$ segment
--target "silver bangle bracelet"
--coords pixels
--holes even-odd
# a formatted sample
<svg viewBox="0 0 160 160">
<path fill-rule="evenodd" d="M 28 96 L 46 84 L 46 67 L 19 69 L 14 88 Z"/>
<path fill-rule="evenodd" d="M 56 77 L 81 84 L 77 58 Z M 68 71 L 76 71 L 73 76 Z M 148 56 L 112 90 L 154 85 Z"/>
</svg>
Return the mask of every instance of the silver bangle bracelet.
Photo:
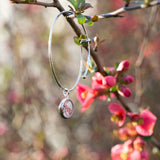
<svg viewBox="0 0 160 160">
<path fill-rule="evenodd" d="M 50 31 L 48 43 L 48 52 L 49 60 L 51 68 L 53 75 L 54 78 L 57 84 L 63 91 L 63 93 L 65 97 L 66 98 L 62 100 L 59 106 L 60 114 L 65 118 L 70 118 L 72 116 L 73 112 L 73 105 L 72 101 L 68 98 L 69 94 L 69 92 L 73 90 L 77 85 L 79 81 L 82 74 L 83 64 L 82 45 L 83 42 L 87 42 L 88 44 L 88 50 L 87 65 L 85 71 L 83 75 L 83 78 L 85 78 L 87 74 L 90 62 L 90 39 L 88 39 L 88 36 L 84 26 L 82 24 L 82 27 L 84 31 L 86 38 L 87 39 L 83 39 L 79 42 L 81 43 L 80 48 L 80 62 L 79 73 L 76 81 L 72 87 L 68 89 L 69 88 L 64 87 L 59 81 L 56 75 L 53 63 L 52 46 L 51 47 L 52 41 L 53 29 L 55 24 L 57 20 L 60 16 L 61 15 L 67 13 L 74 14 L 73 12 L 69 11 L 63 11 L 59 13 L 54 20 L 50 29 Z"/>
</svg>

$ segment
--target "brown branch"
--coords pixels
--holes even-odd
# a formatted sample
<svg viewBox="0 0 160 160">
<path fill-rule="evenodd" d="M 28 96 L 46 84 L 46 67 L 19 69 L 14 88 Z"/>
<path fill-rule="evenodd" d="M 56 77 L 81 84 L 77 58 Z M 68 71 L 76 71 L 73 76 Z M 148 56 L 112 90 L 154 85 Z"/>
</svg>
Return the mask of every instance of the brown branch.
<svg viewBox="0 0 160 160">
<path fill-rule="evenodd" d="M 148 5 L 144 4 L 131 6 L 126 6 L 116 10 L 115 11 L 103 14 L 97 15 L 98 18 L 101 19 L 115 17 L 124 17 L 121 15 L 119 15 L 125 12 L 134 10 L 147 8 L 152 7 L 158 5 L 160 5 L 160 0 L 155 0 L 149 3 L 151 4 Z M 60 8 L 62 9 L 63 7 L 61 8 L 57 7 L 57 3 L 59 6 L 59 2 L 58 0 L 54 0 L 53 3 L 48 3 L 42 2 L 35 0 L 33 1 L 29 0 L 23 1 L 25 0 L 9 0 L 13 3 L 22 4 L 27 4 L 38 5 L 46 7 L 55 7 L 59 8 L 60 11 Z M 92 16 L 84 15 L 87 19 L 90 19 L 95 16 Z M 74 15 L 72 15 L 68 17 L 72 18 L 76 18 L 75 17 Z"/>
<path fill-rule="evenodd" d="M 135 91 L 136 89 L 135 96 L 135 103 L 138 104 L 140 103 L 140 100 L 143 93 L 142 83 L 141 70 L 142 65 L 144 60 L 144 52 L 149 40 L 149 36 L 153 25 L 155 21 L 157 13 L 158 13 L 158 7 L 153 7 L 155 8 L 152 8 L 149 18 L 148 25 L 147 23 L 147 27 L 142 43 L 143 44 L 139 47 L 141 47 L 139 53 L 138 57 L 135 64 L 135 74 L 136 80 Z"/>
<path fill-rule="evenodd" d="M 127 112 L 131 112 L 131 110 L 129 106 L 125 103 L 118 93 L 119 92 L 114 92 L 115 95 L 117 99 L 121 104 Z"/>
<path fill-rule="evenodd" d="M 93 59 L 97 66 L 99 72 L 101 72 L 104 76 L 105 72 L 98 58 L 98 57 L 92 48 L 91 49 L 91 55 Z M 75 23 L 72 18 L 68 18 L 68 16 L 66 19 L 67 21 L 70 25 L 78 37 L 82 34 L 81 30 L 80 29 Z M 64 9 L 60 3 L 58 2 L 60 1 L 56 1 L 56 5 L 57 9 L 61 12 L 65 10 Z M 66 18 L 67 15 L 68 14 L 64 14 Z M 84 48 L 87 50 L 87 47 Z"/>
<path fill-rule="evenodd" d="M 10 0 L 12 4 L 13 3 L 20 4 L 25 4 L 38 5 L 46 7 L 56 7 L 56 3 L 52 2 L 54 3 L 48 3 L 37 1 L 38 0 L 33 1 L 27 0 L 29 1 L 15 0 Z"/>
<path fill-rule="evenodd" d="M 158 5 L 160 5 L 160 0 L 156 0 L 151 2 L 150 3 L 148 6 L 145 4 L 131 6 L 125 7 L 115 10 L 115 11 L 103 14 L 97 15 L 98 18 L 101 19 L 113 17 L 121 17 L 120 13 L 121 14 L 125 12 L 134 10 L 147 8 L 152 7 Z M 94 16 L 86 16 L 86 18 L 90 19 Z"/>
</svg>

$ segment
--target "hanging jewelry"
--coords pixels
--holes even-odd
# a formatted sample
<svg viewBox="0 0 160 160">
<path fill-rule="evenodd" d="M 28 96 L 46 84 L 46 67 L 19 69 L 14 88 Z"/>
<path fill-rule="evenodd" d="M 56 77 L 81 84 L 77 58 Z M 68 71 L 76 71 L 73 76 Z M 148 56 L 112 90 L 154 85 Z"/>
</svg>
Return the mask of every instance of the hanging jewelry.
<svg viewBox="0 0 160 160">
<path fill-rule="evenodd" d="M 69 99 L 69 95 L 70 91 L 72 91 L 77 85 L 79 81 L 82 74 L 83 63 L 82 48 L 83 47 L 82 44 L 83 42 L 87 42 L 88 44 L 88 52 L 87 65 L 85 71 L 83 75 L 83 78 L 85 78 L 87 74 L 90 62 L 90 39 L 88 39 L 88 36 L 84 26 L 82 24 L 82 27 L 84 31 L 86 38 L 87 39 L 83 39 L 79 42 L 81 43 L 80 57 L 80 62 L 79 73 L 76 81 L 73 86 L 69 89 L 62 86 L 62 84 L 58 81 L 53 64 L 53 57 L 51 49 L 52 39 L 53 29 L 55 24 L 57 20 L 60 16 L 61 15 L 66 13 L 70 14 L 74 14 L 73 12 L 69 11 L 62 11 L 57 15 L 52 24 L 50 31 L 48 43 L 48 52 L 49 60 L 51 68 L 53 75 L 54 78 L 58 86 L 63 90 L 63 94 L 65 98 L 60 102 L 59 107 L 60 115 L 64 118 L 70 118 L 72 115 L 74 110 L 74 106 L 72 101 Z"/>
</svg>

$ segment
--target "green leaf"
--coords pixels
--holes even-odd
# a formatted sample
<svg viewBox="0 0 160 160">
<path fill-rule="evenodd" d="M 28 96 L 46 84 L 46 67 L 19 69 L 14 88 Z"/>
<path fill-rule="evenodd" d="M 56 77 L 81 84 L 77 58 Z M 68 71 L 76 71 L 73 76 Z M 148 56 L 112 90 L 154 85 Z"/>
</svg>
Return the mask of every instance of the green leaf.
<svg viewBox="0 0 160 160">
<path fill-rule="evenodd" d="M 117 86 L 114 86 L 110 88 L 110 91 L 113 92 L 117 91 Z"/>
<path fill-rule="evenodd" d="M 78 23 L 82 25 L 83 24 L 85 23 L 85 17 L 81 14 L 76 14 L 77 20 L 78 18 Z"/>
<path fill-rule="evenodd" d="M 78 3 L 74 0 L 66 0 L 68 1 L 73 5 L 76 10 L 77 4 Z"/>
<path fill-rule="evenodd" d="M 150 136 L 142 136 L 143 140 L 147 141 L 145 142 L 150 142 L 152 137 L 152 135 Z"/>
<path fill-rule="evenodd" d="M 115 71 L 118 67 L 119 63 L 117 63 L 114 65 Z"/>
<path fill-rule="evenodd" d="M 74 42 L 78 45 L 80 46 L 80 42 L 79 38 L 75 36 L 76 37 L 72 37 L 74 38 Z"/>
<path fill-rule="evenodd" d="M 90 3 L 86 3 L 81 6 L 81 10 L 83 10 L 83 11 L 89 8 L 93 8 L 93 7 Z"/>
<path fill-rule="evenodd" d="M 94 62 L 91 58 L 90 63 L 91 68 L 92 68 L 96 65 L 95 64 Z"/>
<path fill-rule="evenodd" d="M 91 25 L 95 24 L 90 20 L 87 20 L 84 22 L 91 26 Z"/>
<path fill-rule="evenodd" d="M 110 75 L 110 70 L 107 68 L 105 68 L 105 73 L 106 71 L 107 75 Z"/>
<path fill-rule="evenodd" d="M 77 8 L 78 8 L 82 7 L 85 3 L 85 0 L 76 0 L 77 2 Z"/>
</svg>

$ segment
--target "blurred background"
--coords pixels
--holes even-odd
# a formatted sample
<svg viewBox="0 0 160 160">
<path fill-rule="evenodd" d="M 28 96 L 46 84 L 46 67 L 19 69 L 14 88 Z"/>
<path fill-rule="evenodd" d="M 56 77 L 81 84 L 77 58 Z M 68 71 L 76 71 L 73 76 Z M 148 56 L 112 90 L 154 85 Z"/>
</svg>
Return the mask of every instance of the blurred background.
<svg viewBox="0 0 160 160">
<path fill-rule="evenodd" d="M 73 91 L 70 96 L 75 106 L 73 117 L 67 120 L 60 117 L 58 110 L 58 106 L 63 97 L 62 91 L 58 87 L 52 75 L 48 59 L 48 39 L 51 23 L 58 13 L 57 8 L 46 8 L 38 6 L 29 5 L 11 4 L 8 0 L 2 1 L 0 1 L 0 160 L 98 160 L 111 160 L 110 153 L 111 147 L 118 143 L 122 143 L 118 139 L 113 136 L 113 130 L 117 126 L 110 122 L 110 115 L 107 107 L 109 102 L 104 102 L 97 99 L 86 112 L 80 114 L 81 105 L 77 98 L 76 90 Z M 123 14 L 125 18 L 111 18 L 99 21 L 92 26 L 86 26 L 90 37 L 94 37 L 97 33 L 101 39 L 105 39 L 105 41 L 98 49 L 97 53 L 103 66 L 114 66 L 115 63 L 124 60 L 130 60 L 131 66 L 127 73 L 135 77 L 135 63 L 139 54 L 139 50 L 142 44 L 148 25 L 147 21 L 151 11 L 151 7 L 150 9 L 138 10 Z M 160 23 L 159 14 L 156 15 L 155 21 L 150 32 L 149 40 L 144 53 L 144 60 L 141 68 L 142 80 L 143 84 L 142 89 L 143 94 L 139 103 L 141 107 L 149 107 L 152 112 L 157 116 L 157 122 L 155 128 L 154 136 L 160 141 L 159 117 L 160 115 L 160 76 L 159 72 L 160 68 Z M 78 74 L 80 56 L 80 49 L 73 41 L 74 32 L 62 16 L 57 22 L 54 31 L 53 50 L 56 72 L 58 77 L 64 86 L 71 87 L 75 81 Z M 86 0 L 92 4 L 93 8 L 88 10 L 85 14 L 93 15 L 110 12 L 123 6 L 125 4 L 120 0 Z M 130 87 L 133 94 L 131 98 L 125 99 L 128 104 L 134 107 L 135 93 L 136 95 L 135 82 Z M 81 80 L 80 83 L 91 86 L 91 77 L 95 74 L 90 74 L 86 80 Z M 150 152 L 150 159 L 160 159 L 151 153 L 153 146 L 149 145 L 148 149 Z M 64 7 L 68 10 L 68 3 L 64 0 L 60 0 Z M 113 98 L 113 102 L 118 102 Z"/>
</svg>

